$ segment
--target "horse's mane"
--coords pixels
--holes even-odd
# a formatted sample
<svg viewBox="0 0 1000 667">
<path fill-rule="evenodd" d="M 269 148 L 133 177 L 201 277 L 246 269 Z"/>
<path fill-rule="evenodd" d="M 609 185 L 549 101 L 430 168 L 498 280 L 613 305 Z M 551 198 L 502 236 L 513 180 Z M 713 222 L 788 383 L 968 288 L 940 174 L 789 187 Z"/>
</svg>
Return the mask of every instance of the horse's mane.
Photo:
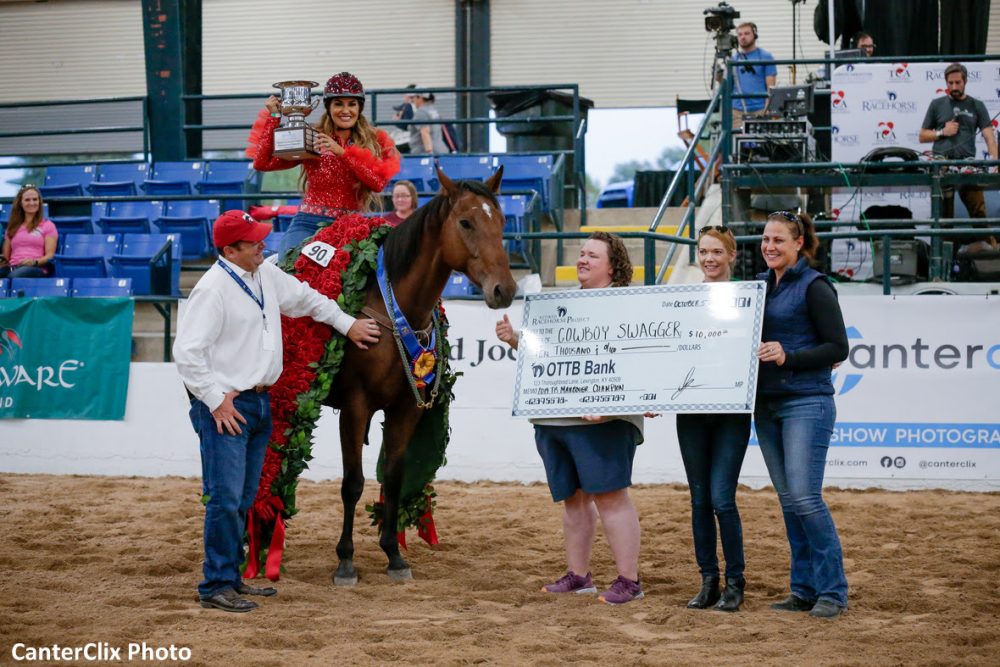
<svg viewBox="0 0 1000 667">
<path fill-rule="evenodd" d="M 442 194 L 438 194 L 432 200 L 412 214 L 398 226 L 389 232 L 384 243 L 385 266 L 390 280 L 398 280 L 407 273 L 419 254 L 425 225 L 435 222 L 443 222 L 449 211 L 449 199 Z M 500 207 L 497 197 L 486 185 L 479 181 L 461 180 L 454 182 L 459 191 L 469 192 L 487 199 L 498 208 Z"/>
</svg>

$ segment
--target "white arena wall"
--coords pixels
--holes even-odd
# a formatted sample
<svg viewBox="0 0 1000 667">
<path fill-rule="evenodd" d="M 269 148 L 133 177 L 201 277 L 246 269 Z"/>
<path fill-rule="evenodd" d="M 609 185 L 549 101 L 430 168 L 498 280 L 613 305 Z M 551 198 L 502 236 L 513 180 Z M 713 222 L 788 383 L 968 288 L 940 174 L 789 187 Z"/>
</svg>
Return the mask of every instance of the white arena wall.
<svg viewBox="0 0 1000 667">
<path fill-rule="evenodd" d="M 838 423 L 828 458 L 827 486 L 903 489 L 938 488 L 987 491 L 1000 490 L 1000 425 L 996 399 L 1000 385 L 1000 299 L 980 296 L 841 297 L 852 346 L 851 357 L 836 372 Z M 187 418 L 188 400 L 173 363 L 133 363 L 125 419 L 120 422 L 39 420 L 7 420 L 0 422 L 0 468 L 1 472 L 138 476 L 200 476 L 198 441 Z M 447 302 L 456 369 L 465 373 L 456 386 L 457 399 L 452 409 L 452 438 L 439 479 L 466 481 L 490 480 L 527 483 L 545 480 L 528 422 L 510 416 L 515 363 L 492 335 L 498 313 L 477 302 Z M 634 475 L 635 483 L 685 482 L 672 415 L 646 420 L 646 441 L 638 450 Z M 315 457 L 304 477 L 314 480 L 338 479 L 342 473 L 336 415 L 326 408 L 315 432 Z M 750 447 L 740 481 L 755 488 L 769 484 L 757 446 Z M 375 417 L 364 459 L 366 476 L 372 477 L 381 437 L 380 417 Z M 520 302 L 507 311 L 513 321 L 520 321 Z"/>
</svg>

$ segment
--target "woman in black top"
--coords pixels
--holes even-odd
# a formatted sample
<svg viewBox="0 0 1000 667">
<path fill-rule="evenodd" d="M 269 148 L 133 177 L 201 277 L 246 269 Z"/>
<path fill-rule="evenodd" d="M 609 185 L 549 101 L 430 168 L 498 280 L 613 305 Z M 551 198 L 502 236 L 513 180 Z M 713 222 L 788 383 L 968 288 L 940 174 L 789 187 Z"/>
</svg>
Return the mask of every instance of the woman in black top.
<svg viewBox="0 0 1000 667">
<path fill-rule="evenodd" d="M 696 559 L 702 579 L 701 591 L 688 603 L 687 607 L 701 609 L 712 607 L 721 611 L 737 611 L 742 603 L 745 584 L 742 526 L 735 499 L 738 479 L 750 435 L 751 414 L 677 414 L 677 433 L 691 496 L 692 510 L 692 528 Z M 731 267 L 736 258 L 736 240 L 727 227 L 711 226 L 699 230 L 697 253 L 705 282 L 728 282 L 731 278 Z M 725 562 L 725 589 L 720 598 L 720 573 L 717 553 L 716 518 L 718 522 Z"/>
</svg>

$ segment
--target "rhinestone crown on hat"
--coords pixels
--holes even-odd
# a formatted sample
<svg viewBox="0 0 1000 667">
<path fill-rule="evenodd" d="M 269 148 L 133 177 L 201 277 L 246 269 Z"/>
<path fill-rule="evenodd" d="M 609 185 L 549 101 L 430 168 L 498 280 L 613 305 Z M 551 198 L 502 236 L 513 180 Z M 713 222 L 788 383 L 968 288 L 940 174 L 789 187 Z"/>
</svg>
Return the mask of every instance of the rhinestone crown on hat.
<svg viewBox="0 0 1000 667">
<path fill-rule="evenodd" d="M 357 97 L 364 98 L 364 90 L 363 86 L 357 77 L 346 71 L 333 75 L 327 82 L 324 89 L 324 98 L 339 97 Z"/>
</svg>

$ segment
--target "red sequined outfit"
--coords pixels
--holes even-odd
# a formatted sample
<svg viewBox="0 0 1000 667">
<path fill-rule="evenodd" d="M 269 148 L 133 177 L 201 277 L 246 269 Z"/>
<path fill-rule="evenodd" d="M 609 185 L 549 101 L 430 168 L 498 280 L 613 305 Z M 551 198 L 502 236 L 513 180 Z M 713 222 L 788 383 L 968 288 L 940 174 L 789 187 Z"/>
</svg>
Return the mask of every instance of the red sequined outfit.
<svg viewBox="0 0 1000 667">
<path fill-rule="evenodd" d="M 251 132 L 247 153 L 253 160 L 253 167 L 258 171 L 275 171 L 289 169 L 301 164 L 307 173 L 306 190 L 299 211 L 321 215 L 332 215 L 336 211 L 357 211 L 360 207 L 356 186 L 359 182 L 375 193 L 381 192 L 400 168 L 400 158 L 392 140 L 387 133 L 381 130 L 376 130 L 377 139 L 382 150 L 382 158 L 376 157 L 369 151 L 337 137 L 333 137 L 346 151 L 340 156 L 330 153 L 322 153 L 318 158 L 309 160 L 287 160 L 274 157 L 274 129 L 280 125 L 280 118 L 271 117 L 265 108 L 260 114 Z"/>
</svg>

